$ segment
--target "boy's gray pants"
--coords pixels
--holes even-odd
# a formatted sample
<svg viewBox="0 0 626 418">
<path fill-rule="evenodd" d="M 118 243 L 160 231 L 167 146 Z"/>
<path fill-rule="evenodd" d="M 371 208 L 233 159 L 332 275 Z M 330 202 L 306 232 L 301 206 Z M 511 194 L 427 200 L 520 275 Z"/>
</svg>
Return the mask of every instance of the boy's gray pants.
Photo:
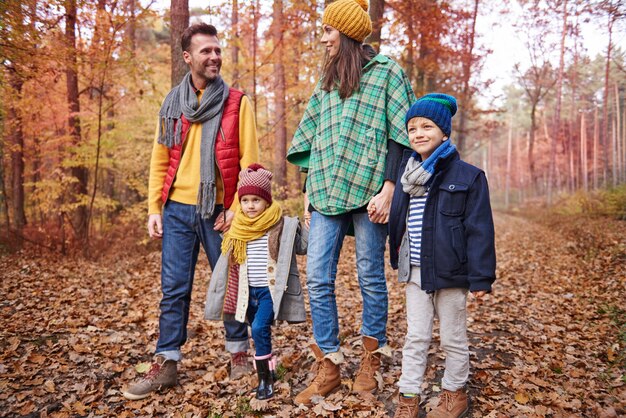
<svg viewBox="0 0 626 418">
<path fill-rule="evenodd" d="M 469 352 L 466 322 L 466 307 L 467 289 L 459 288 L 443 289 L 430 294 L 420 289 L 420 267 L 411 266 L 410 279 L 406 286 L 407 326 L 407 332 L 402 354 L 402 373 L 398 384 L 400 393 L 409 393 L 422 394 L 421 387 L 426 369 L 429 347 L 432 335 L 433 321 L 436 314 L 439 319 L 441 346 L 446 356 L 445 363 L 445 370 L 442 382 L 443 389 L 455 391 L 464 387 L 468 379 L 469 371 Z"/>
</svg>

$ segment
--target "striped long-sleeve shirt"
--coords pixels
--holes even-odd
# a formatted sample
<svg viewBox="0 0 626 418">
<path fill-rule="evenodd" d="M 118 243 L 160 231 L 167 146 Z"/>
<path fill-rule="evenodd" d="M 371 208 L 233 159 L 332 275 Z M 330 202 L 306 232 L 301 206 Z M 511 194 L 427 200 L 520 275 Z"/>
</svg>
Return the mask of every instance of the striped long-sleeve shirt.
<svg viewBox="0 0 626 418">
<path fill-rule="evenodd" d="M 247 243 L 247 250 L 246 259 L 247 267 L 248 285 L 252 287 L 264 287 L 268 286 L 268 277 L 267 273 L 268 261 L 268 234 L 264 234 L 262 237 L 255 240 L 252 240 Z"/>
<path fill-rule="evenodd" d="M 422 196 L 411 197 L 409 203 L 409 211 L 407 223 L 410 247 L 410 263 L 414 266 L 420 266 L 421 243 L 422 235 L 422 221 L 428 193 Z"/>
</svg>

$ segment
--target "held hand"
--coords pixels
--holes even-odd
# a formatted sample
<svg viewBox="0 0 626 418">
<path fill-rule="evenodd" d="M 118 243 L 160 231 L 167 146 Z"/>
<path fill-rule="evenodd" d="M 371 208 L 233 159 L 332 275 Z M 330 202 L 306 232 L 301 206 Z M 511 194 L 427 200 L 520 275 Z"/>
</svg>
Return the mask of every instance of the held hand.
<svg viewBox="0 0 626 418">
<path fill-rule="evenodd" d="M 311 218 L 311 214 L 308 209 L 309 207 L 309 203 L 308 194 L 304 193 L 303 201 L 304 209 L 303 217 L 304 219 L 304 223 L 307 228 L 310 229 Z"/>
<path fill-rule="evenodd" d="M 160 214 L 150 214 L 148 220 L 148 226 L 147 224 L 149 236 L 154 239 L 161 239 L 163 235 L 162 218 Z"/>
<path fill-rule="evenodd" d="M 394 183 L 390 181 L 385 181 L 384 185 L 380 193 L 374 196 L 370 201 L 367 207 L 369 218 L 371 222 L 384 224 L 388 222 L 391 202 L 392 200 L 395 187 Z"/>
<path fill-rule="evenodd" d="M 218 216 L 214 224 L 214 230 L 219 231 L 225 234 L 229 229 L 231 225 L 232 221 L 234 217 L 234 212 L 229 209 L 226 209 Z"/>
<path fill-rule="evenodd" d="M 485 291 L 474 291 L 476 292 L 471 292 L 472 295 L 477 302 L 481 302 L 482 298 L 488 293 Z"/>
</svg>

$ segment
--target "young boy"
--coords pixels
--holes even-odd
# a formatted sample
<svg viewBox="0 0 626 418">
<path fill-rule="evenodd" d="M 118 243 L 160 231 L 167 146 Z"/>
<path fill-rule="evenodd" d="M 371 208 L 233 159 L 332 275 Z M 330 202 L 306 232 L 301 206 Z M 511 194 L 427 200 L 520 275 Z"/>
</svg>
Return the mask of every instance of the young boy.
<svg viewBox="0 0 626 418">
<path fill-rule="evenodd" d="M 206 298 L 205 318 L 211 320 L 234 319 L 243 323 L 247 320 L 250 325 L 255 348 L 255 364 L 259 382 L 256 391 L 256 399 L 267 399 L 273 396 L 275 361 L 272 356 L 271 327 L 274 320 L 285 320 L 291 322 L 304 322 L 306 318 L 304 302 L 295 255 L 306 253 L 308 233 L 306 229 L 301 229 L 297 218 L 283 217 L 281 207 L 272 200 L 271 189 L 272 173 L 259 164 L 252 164 L 240 174 L 238 193 L 240 204 L 230 228 L 223 237 L 222 253 L 213 272 Z"/>
<path fill-rule="evenodd" d="M 465 387 L 469 373 L 469 352 L 466 328 L 466 301 L 468 289 L 478 300 L 489 291 L 495 278 L 495 257 L 494 230 L 487 182 L 483 171 L 461 160 L 455 146 L 450 142 L 451 120 L 457 109 L 456 98 L 444 94 L 432 93 L 419 98 L 407 112 L 405 121 L 413 151 L 406 151 L 400 168 L 389 217 L 389 239 L 392 268 L 398 269 L 399 282 L 406 282 L 407 332 L 403 349 L 402 374 L 399 383 L 399 398 L 395 417 L 417 417 L 432 330 L 434 315 L 439 317 L 441 345 L 446 355 L 445 370 L 442 383 L 443 390 L 437 407 L 428 414 L 427 418 L 462 417 L 469 411 L 469 402 Z"/>
</svg>

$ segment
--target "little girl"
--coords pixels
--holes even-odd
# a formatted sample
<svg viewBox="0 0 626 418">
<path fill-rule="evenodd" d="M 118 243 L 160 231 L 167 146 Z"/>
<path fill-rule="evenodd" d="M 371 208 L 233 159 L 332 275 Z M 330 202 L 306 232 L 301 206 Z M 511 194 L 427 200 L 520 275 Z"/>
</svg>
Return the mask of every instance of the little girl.
<svg viewBox="0 0 626 418">
<path fill-rule="evenodd" d="M 221 321 L 228 318 L 250 323 L 255 349 L 255 364 L 259 382 L 256 391 L 256 399 L 267 399 L 273 396 L 275 361 L 272 356 L 271 327 L 274 320 L 285 320 L 291 322 L 302 322 L 306 320 L 303 295 L 295 255 L 306 253 L 308 231 L 301 228 L 297 218 L 283 217 L 281 207 L 272 200 L 271 189 L 272 173 L 259 164 L 253 164 L 240 173 L 238 189 L 239 205 L 230 228 L 224 236 L 221 255 L 212 274 L 206 300 L 205 319 Z"/>
</svg>

